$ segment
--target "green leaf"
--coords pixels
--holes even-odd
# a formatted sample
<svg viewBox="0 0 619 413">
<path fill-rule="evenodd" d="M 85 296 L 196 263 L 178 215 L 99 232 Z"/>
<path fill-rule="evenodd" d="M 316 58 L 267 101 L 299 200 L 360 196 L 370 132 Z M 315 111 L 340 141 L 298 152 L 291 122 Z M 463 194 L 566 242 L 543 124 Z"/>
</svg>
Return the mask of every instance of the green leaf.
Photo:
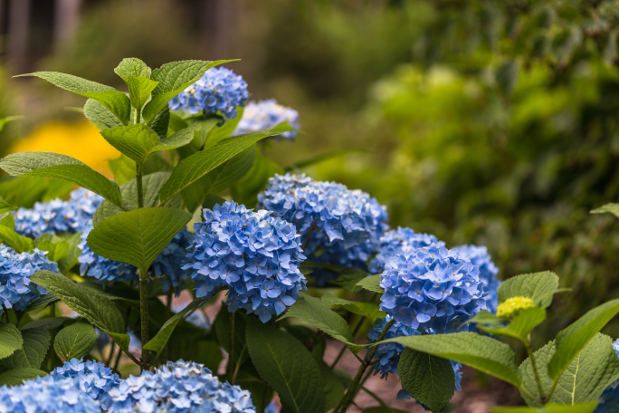
<svg viewBox="0 0 619 413">
<path fill-rule="evenodd" d="M 278 393 L 283 405 L 283 411 L 296 413 L 323 412 L 325 407 L 325 397 L 320 369 L 310 353 L 300 342 L 288 334 L 271 325 L 255 323 L 247 323 L 246 333 L 248 350 L 252 361 L 261 378 L 270 384 Z"/>
<path fill-rule="evenodd" d="M 559 278 L 555 273 L 548 271 L 534 273 L 517 275 L 502 282 L 499 286 L 497 291 L 499 303 L 503 303 L 506 299 L 517 296 L 522 296 L 531 298 L 537 306 L 544 308 L 548 307 L 551 303 L 553 294 L 558 291 Z"/>
<path fill-rule="evenodd" d="M 34 76 L 47 81 L 60 88 L 98 101 L 114 114 L 117 118 L 125 124 L 129 121 L 130 109 L 130 105 L 129 98 L 123 93 L 109 86 L 68 74 L 58 72 L 42 71 L 19 75 L 20 76 Z"/>
<path fill-rule="evenodd" d="M 593 214 L 611 213 L 612 214 L 619 218 L 619 203 L 609 203 L 602 206 L 591 211 L 589 211 Z"/>
<path fill-rule="evenodd" d="M 549 376 L 553 379 L 557 379 L 578 354 L 587 344 L 619 311 L 619 299 L 615 299 L 601 305 L 589 311 L 577 320 L 557 334 L 556 339 L 557 350 L 550 362 L 548 366 Z"/>
<path fill-rule="evenodd" d="M 469 332 L 457 332 L 459 333 L 414 336 L 396 337 L 382 342 L 397 342 L 409 348 L 436 356 L 456 361 L 496 377 L 516 386 L 520 386 L 521 378 L 517 369 L 515 353 L 508 345 L 492 338 Z"/>
<path fill-rule="evenodd" d="M 381 280 L 379 274 L 375 275 L 367 276 L 356 283 L 356 286 L 369 291 L 380 294 L 384 293 L 384 289 L 380 285 Z"/>
<path fill-rule="evenodd" d="M 253 146 L 216 168 L 205 176 L 203 184 L 209 194 L 217 194 L 227 189 L 244 176 L 251 168 L 255 155 L 255 148 Z"/>
<path fill-rule="evenodd" d="M 496 315 L 485 310 L 482 310 L 473 317 L 463 324 L 473 323 L 489 325 L 499 325 L 504 323 L 505 321 L 504 319 L 497 316 Z"/>
<path fill-rule="evenodd" d="M 16 351 L 22 348 L 23 344 L 22 336 L 20 332 L 15 325 L 11 324 L 0 325 L 0 359 L 4 359 L 12 355 Z"/>
<path fill-rule="evenodd" d="M 388 407 L 389 406 L 374 406 L 376 407 L 372 407 L 363 410 L 363 413 L 407 413 L 405 411 Z"/>
<path fill-rule="evenodd" d="M 226 120 L 223 124 L 216 126 L 208 136 L 204 135 L 204 139 L 203 143 L 206 142 L 207 147 L 212 146 L 222 140 L 228 138 L 232 136 L 238 125 L 243 116 L 244 111 L 244 107 L 240 106 L 236 108 L 236 115 L 234 118 Z"/>
<path fill-rule="evenodd" d="M 201 300 L 196 300 L 188 305 L 182 310 L 175 314 L 167 320 L 153 338 L 150 339 L 143 347 L 144 350 L 148 350 L 154 352 L 158 355 L 165 347 L 172 334 L 179 323 L 185 316 L 188 312 L 197 308 L 204 302 Z"/>
<path fill-rule="evenodd" d="M 155 89 L 158 84 L 158 82 L 152 80 L 146 77 L 140 76 L 138 77 L 133 77 L 129 78 L 125 81 L 128 87 L 129 95 L 130 100 L 133 107 L 140 111 L 145 104 L 151 96 L 151 92 Z"/>
<path fill-rule="evenodd" d="M 43 152 L 22 152 L 9 155 L 0 160 L 0 167 L 8 173 L 13 176 L 27 175 L 32 176 L 42 176 L 56 178 L 73 182 L 100 195 L 109 200 L 117 205 L 121 205 L 121 200 L 119 187 L 116 184 L 78 160 L 62 154 Z"/>
<path fill-rule="evenodd" d="M 83 108 L 84 116 L 100 130 L 108 128 L 122 126 L 123 124 L 118 118 L 103 105 L 94 99 L 88 99 Z"/>
<path fill-rule="evenodd" d="M 598 404 L 596 401 L 591 403 L 587 403 L 569 406 L 551 403 L 543 407 L 498 407 L 490 408 L 490 411 L 494 413 L 593 413 Z"/>
<path fill-rule="evenodd" d="M 144 107 L 143 114 L 144 118 L 148 121 L 152 120 L 167 104 L 170 100 L 181 92 L 186 88 L 201 78 L 208 69 L 218 65 L 233 61 L 233 60 L 206 61 L 198 60 L 183 60 L 164 64 L 160 67 L 152 71 L 150 78 L 159 83 L 152 93 L 152 100 Z"/>
<path fill-rule="evenodd" d="M 30 251 L 34 248 L 34 244 L 32 239 L 21 235 L 16 232 L 11 228 L 7 226 L 0 225 L 0 242 L 5 243 L 18 252 L 26 252 Z"/>
<path fill-rule="evenodd" d="M 87 356 L 95 344 L 96 340 L 96 334 L 93 326 L 89 324 L 81 322 L 77 322 L 65 327 L 59 331 L 54 340 L 54 349 L 61 361 L 67 361 L 73 358 L 81 359 Z"/>
<path fill-rule="evenodd" d="M 51 336 L 49 331 L 45 329 L 24 329 L 22 332 L 23 344 L 22 349 L 18 350 L 9 357 L 1 361 L 3 367 L 12 369 L 21 368 L 30 368 L 39 369 L 45 358 L 51 342 Z"/>
<path fill-rule="evenodd" d="M 619 361 L 612 346 L 612 338 L 598 333 L 577 356 L 559 378 L 554 392 L 551 396 L 549 402 L 568 405 L 597 401 L 605 389 L 619 377 Z M 545 368 L 556 352 L 556 345 L 553 341 L 536 351 L 534 355 L 544 393 L 547 397 L 553 386 L 553 382 Z M 519 367 L 523 380 L 522 387 L 536 397 L 540 396 L 530 360 L 528 357 Z M 522 395 L 529 404 L 538 406 L 538 403 L 530 399 L 523 391 Z"/>
<path fill-rule="evenodd" d="M 159 143 L 159 136 L 150 128 L 142 124 L 126 126 L 105 129 L 101 131 L 101 135 L 113 146 L 121 152 L 138 163 L 143 163 L 151 152 Z"/>
<path fill-rule="evenodd" d="M 329 306 L 319 299 L 305 294 L 302 294 L 297 300 L 279 319 L 292 318 L 297 318 L 302 320 L 311 326 L 320 330 L 339 341 L 354 345 L 354 341 L 352 333 L 346 321 L 338 314 L 329 308 Z"/>
<path fill-rule="evenodd" d="M 276 164 L 258 153 L 256 153 L 250 169 L 232 188 L 232 195 L 235 200 L 249 207 L 256 205 L 257 201 L 257 195 L 266 187 L 269 178 L 278 173 L 282 173 L 285 171 Z"/>
<path fill-rule="evenodd" d="M 2 132 L 3 131 L 5 126 L 9 123 L 23 118 L 23 116 L 6 116 L 1 118 L 0 119 L 0 132 Z"/>
<path fill-rule="evenodd" d="M 546 311 L 538 306 L 520 311 L 512 320 L 511 319 L 507 326 L 489 327 L 478 324 L 478 328 L 483 331 L 496 335 L 501 335 L 514 338 L 524 343 L 528 342 L 529 333 L 546 319 Z"/>
<path fill-rule="evenodd" d="M 14 386 L 22 384 L 25 381 L 33 379 L 47 375 L 47 373 L 38 369 L 32 368 L 17 368 L 0 373 L 0 385 Z"/>
<path fill-rule="evenodd" d="M 342 308 L 353 314 L 356 314 L 367 318 L 373 324 L 377 319 L 386 317 L 386 313 L 382 312 L 377 304 L 365 302 L 358 302 L 339 298 L 329 294 L 326 294 L 321 297 L 321 301 L 325 302 L 329 306 Z"/>
<path fill-rule="evenodd" d="M 159 135 L 159 137 L 162 139 L 166 138 L 168 132 L 170 121 L 170 111 L 167 105 L 147 124 Z"/>
<path fill-rule="evenodd" d="M 227 139 L 223 140 L 207 150 L 198 152 L 182 160 L 173 171 L 171 176 L 162 189 L 161 194 L 161 200 L 164 202 L 188 186 L 230 159 L 251 147 L 257 142 L 270 136 L 275 136 L 291 129 L 289 126 L 281 124 L 265 130 L 255 133 Z"/>
<path fill-rule="evenodd" d="M 114 70 L 114 71 L 124 82 L 131 78 L 138 77 L 149 77 L 151 73 L 151 68 L 144 62 L 140 58 L 131 57 L 129 58 L 123 58 Z"/>
<path fill-rule="evenodd" d="M 449 360 L 437 357 L 424 353 L 409 349 L 405 349 L 401 354 L 398 366 L 398 374 L 403 387 L 411 397 L 434 412 L 438 412 L 443 411 L 448 404 L 455 391 L 455 377 L 452 365 Z"/>
<path fill-rule="evenodd" d="M 288 172 L 304 168 L 329 160 L 336 158 L 353 154 L 366 154 L 369 152 L 367 150 L 357 149 L 344 149 L 346 150 L 341 150 L 322 154 L 310 157 L 310 158 L 300 161 L 291 164 L 285 168 L 285 171 Z"/>
<path fill-rule="evenodd" d="M 180 209 L 170 208 L 142 208 L 115 215 L 102 222 L 89 233 L 87 242 L 93 252 L 106 258 L 131 264 L 144 271 L 148 269 L 154 260 L 191 218 L 191 214 Z"/>
<path fill-rule="evenodd" d="M 31 276 L 31 281 L 47 290 L 63 301 L 66 305 L 89 321 L 100 329 L 111 335 L 120 346 L 127 350 L 130 339 L 125 332 L 125 324 L 124 319 L 120 311 L 114 302 L 103 294 L 99 294 L 92 288 L 87 287 L 75 282 L 60 274 L 48 271 L 40 271 Z"/>
</svg>

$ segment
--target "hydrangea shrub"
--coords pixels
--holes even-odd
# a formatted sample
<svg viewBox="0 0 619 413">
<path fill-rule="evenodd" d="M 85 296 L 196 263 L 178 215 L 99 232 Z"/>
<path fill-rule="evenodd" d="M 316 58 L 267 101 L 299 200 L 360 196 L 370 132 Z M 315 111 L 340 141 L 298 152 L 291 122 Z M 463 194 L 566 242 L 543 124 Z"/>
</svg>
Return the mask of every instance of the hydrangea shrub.
<svg viewBox="0 0 619 413">
<path fill-rule="evenodd" d="M 50 181 L 69 181 L 79 187 L 66 197 L 33 203 L 16 195 L 13 204 L 2 201 L 0 223 L 0 412 L 274 412 L 345 413 L 357 402 L 367 377 L 397 375 L 401 385 L 400 396 L 413 398 L 427 410 L 445 412 L 455 391 L 467 386 L 461 365 L 467 365 L 515 386 L 530 407 L 520 411 L 593 412 L 615 411 L 619 362 L 611 338 L 599 331 L 619 310 L 619 299 L 594 308 L 542 347 L 533 349 L 531 336 L 546 317 L 546 309 L 560 290 L 558 276 L 548 271 L 515 276 L 499 282 L 498 270 L 484 245 L 450 246 L 436 237 L 404 227 L 389 229 L 387 209 L 369 194 L 335 182 L 318 182 L 297 169 L 312 162 L 278 166 L 257 153 L 264 142 L 298 137 L 298 113 L 271 100 L 248 103 L 250 89 L 242 77 L 223 66 L 231 61 L 176 61 L 152 69 L 139 59 L 125 58 L 114 70 L 127 86 L 125 91 L 55 71 L 30 74 L 85 97 L 84 115 L 98 127 L 103 138 L 123 154 L 110 162 L 113 180 L 66 155 L 38 152 L 13 153 L 0 160 L 0 167 L 20 185 L 26 179 L 54 191 Z M 358 371 L 347 378 L 337 367 L 342 353 L 350 351 L 359 359 Z M 330 364 L 325 363 L 325 347 L 342 342 L 341 354 Z M 616 204 L 596 211 L 618 213 Z M 387 403 L 375 397 L 380 409 L 387 409 Z"/>
</svg>

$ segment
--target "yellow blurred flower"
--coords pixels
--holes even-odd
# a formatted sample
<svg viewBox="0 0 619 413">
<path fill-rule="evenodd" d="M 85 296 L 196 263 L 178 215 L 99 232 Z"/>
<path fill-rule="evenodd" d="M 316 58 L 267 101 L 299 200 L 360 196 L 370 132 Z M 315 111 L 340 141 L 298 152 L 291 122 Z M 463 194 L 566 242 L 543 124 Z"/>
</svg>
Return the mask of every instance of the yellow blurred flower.
<svg viewBox="0 0 619 413">
<path fill-rule="evenodd" d="M 87 121 L 71 123 L 53 122 L 42 125 L 36 129 L 28 136 L 17 141 L 9 152 L 36 151 L 56 152 L 70 156 L 79 160 L 107 176 L 111 176 L 107 161 L 120 156 L 119 152 L 105 141 L 96 127 Z"/>
</svg>

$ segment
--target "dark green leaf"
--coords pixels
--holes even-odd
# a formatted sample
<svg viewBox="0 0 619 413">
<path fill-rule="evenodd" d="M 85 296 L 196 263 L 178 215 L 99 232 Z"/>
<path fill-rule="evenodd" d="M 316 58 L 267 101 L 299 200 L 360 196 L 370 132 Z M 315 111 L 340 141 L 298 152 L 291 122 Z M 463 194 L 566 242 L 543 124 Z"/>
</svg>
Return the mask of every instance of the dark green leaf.
<svg viewBox="0 0 619 413">
<path fill-rule="evenodd" d="M 0 359 L 4 359 L 12 355 L 16 351 L 22 348 L 23 344 L 22 336 L 19 330 L 12 324 L 4 324 L 0 326 Z"/>
<path fill-rule="evenodd" d="M 19 368 L 15 369 L 9 370 L 0 374 L 0 385 L 14 386 L 22 384 L 24 381 L 29 380 L 47 375 L 47 373 L 38 369 L 32 368 Z"/>
<path fill-rule="evenodd" d="M 23 344 L 22 349 L 18 350 L 9 357 L 1 361 L 3 367 L 12 369 L 23 368 L 30 368 L 39 369 L 45 358 L 51 342 L 51 336 L 49 331 L 45 329 L 24 329 L 22 332 Z"/>
<path fill-rule="evenodd" d="M 54 349 L 60 360 L 65 361 L 71 360 L 72 358 L 81 359 L 87 356 L 94 345 L 96 340 L 96 334 L 92 325 L 81 322 L 77 322 L 65 327 L 59 331 L 54 340 Z"/>
<path fill-rule="evenodd" d="M 144 350 L 148 350 L 154 352 L 158 355 L 165 347 L 172 334 L 179 323 L 185 316 L 189 312 L 199 307 L 204 302 L 201 300 L 196 300 L 174 315 L 167 320 L 160 329 L 143 347 Z"/>
</svg>

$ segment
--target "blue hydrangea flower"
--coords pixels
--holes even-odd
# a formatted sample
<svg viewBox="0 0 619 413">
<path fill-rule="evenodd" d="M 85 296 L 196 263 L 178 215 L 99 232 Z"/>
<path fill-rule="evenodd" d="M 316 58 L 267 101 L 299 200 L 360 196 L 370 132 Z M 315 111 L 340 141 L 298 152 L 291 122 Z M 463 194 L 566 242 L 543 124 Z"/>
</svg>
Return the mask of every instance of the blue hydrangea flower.
<svg viewBox="0 0 619 413">
<path fill-rule="evenodd" d="M 15 220 L 15 230 L 22 235 L 35 238 L 44 233 L 60 233 L 64 232 L 71 233 L 75 233 L 81 231 L 90 224 L 95 211 L 104 198 L 88 190 L 80 188 L 72 192 L 68 201 L 57 199 L 45 203 L 37 202 L 32 209 L 21 208 L 14 212 Z"/>
<path fill-rule="evenodd" d="M 174 111 L 181 111 L 193 114 L 197 114 L 201 112 L 205 115 L 214 114 L 221 114 L 225 119 L 234 118 L 237 112 L 236 109 L 239 106 L 244 106 L 249 96 L 247 84 L 241 76 L 228 69 L 221 67 L 216 67 L 206 71 L 202 78 L 187 88 L 178 95 L 170 100 L 169 105 L 170 109 Z"/>
<path fill-rule="evenodd" d="M 500 283 L 497 276 L 499 270 L 493 262 L 485 246 L 465 245 L 455 247 L 451 250 L 458 254 L 463 258 L 467 259 L 480 269 L 480 279 L 483 284 L 483 288 L 489 293 L 488 303 L 489 311 L 494 312 L 498 304 L 497 290 Z"/>
<path fill-rule="evenodd" d="M 264 210 L 255 212 L 233 202 L 227 202 L 221 205 L 217 205 L 211 210 L 207 209 L 203 211 L 204 222 L 194 225 L 195 235 L 187 253 L 187 263 L 183 268 L 191 270 L 191 277 L 195 284 L 197 297 L 208 297 L 219 287 L 228 288 L 228 309 L 233 312 L 240 308 L 255 314 L 264 322 L 281 313 L 296 301 L 299 291 L 306 288 L 305 278 L 298 267 L 305 258 L 300 247 L 300 238 L 293 225 Z"/>
<path fill-rule="evenodd" d="M 178 294 L 182 289 L 188 274 L 182 267 L 186 250 L 190 242 L 191 234 L 183 228 L 164 249 L 152 264 L 149 274 L 154 280 L 159 280 L 163 291 L 173 290 Z M 87 238 L 93 226 L 87 226 L 81 235 L 82 239 L 79 246 L 82 252 L 78 259 L 81 275 L 92 277 L 100 281 L 110 281 L 129 282 L 138 281 L 137 269 L 129 264 L 105 258 L 94 253 L 87 244 Z"/>
<path fill-rule="evenodd" d="M 601 397 L 601 401 L 597 408 L 596 407 L 595 413 L 616 413 L 619 406 L 619 378 L 614 383 L 609 386 L 604 392 Z M 613 347 L 618 357 L 619 357 L 619 338 L 613 342 Z"/>
<path fill-rule="evenodd" d="M 276 400 L 272 400 L 270 404 L 264 409 L 264 413 L 280 413 L 280 410 L 275 401 Z"/>
<path fill-rule="evenodd" d="M 29 380 L 18 386 L 9 387 L 5 386 L 0 387 L 0 413 L 56 413 L 60 412 L 67 413 L 99 413 L 101 409 L 96 401 L 90 398 L 87 393 L 83 393 L 72 378 L 59 378 L 47 376 L 31 380 Z"/>
<path fill-rule="evenodd" d="M 99 362 L 91 360 L 84 361 L 76 359 L 71 359 L 55 369 L 49 375 L 55 379 L 69 378 L 74 380 L 80 392 L 86 394 L 94 400 L 100 400 L 101 396 L 110 391 L 110 389 L 118 385 L 120 381 L 119 376 L 108 367 Z"/>
<path fill-rule="evenodd" d="M 405 326 L 424 334 L 453 332 L 464 322 L 482 310 L 488 310 L 489 293 L 481 279 L 479 268 L 468 260 L 440 245 L 431 245 L 427 247 L 418 248 L 407 246 L 402 247 L 398 253 L 390 257 L 381 276 L 381 286 L 385 291 L 381 298 L 380 308 Z"/>
<path fill-rule="evenodd" d="M 286 122 L 297 130 L 300 127 L 298 118 L 299 116 L 296 110 L 278 104 L 275 99 L 271 99 L 257 102 L 249 102 L 245 108 L 242 117 L 235 130 L 235 134 L 243 134 L 256 132 L 276 125 L 282 122 Z M 289 131 L 278 136 L 280 137 L 293 140 L 297 135 L 298 131 Z"/>
<path fill-rule="evenodd" d="M 316 262 L 363 268 L 367 267 L 366 262 L 377 250 L 380 238 L 388 227 L 386 209 L 367 194 L 358 190 L 350 190 L 341 184 L 315 181 L 305 175 L 295 175 L 288 174 L 272 176 L 267 187 L 258 197 L 259 206 L 273 212 L 283 219 L 294 224 L 303 239 L 304 251 L 310 260 Z M 329 280 L 334 278 L 334 274 L 326 272 L 314 272 L 316 283 L 320 286 L 325 285 Z"/>
<path fill-rule="evenodd" d="M 445 243 L 433 235 L 422 233 L 417 233 L 409 228 L 397 227 L 399 228 L 387 232 L 380 238 L 378 252 L 374 259 L 370 262 L 370 272 L 374 274 L 379 273 L 383 271 L 386 263 L 395 255 L 399 253 L 400 249 L 405 246 L 415 248 L 419 248 L 432 246 L 445 247 Z"/>
<path fill-rule="evenodd" d="M 41 294 L 45 294 L 46 290 L 38 286 L 30 281 L 30 276 L 39 271 L 44 270 L 58 272 L 57 264 L 48 260 L 45 252 L 35 249 L 31 252 L 18 253 L 13 249 L 3 244 L 0 244 L 0 299 L 3 307 L 8 309 L 13 308 L 19 311 L 25 310 L 27 306 L 39 298 Z"/>
<path fill-rule="evenodd" d="M 200 364 L 180 360 L 176 362 L 169 362 L 161 366 L 155 372 L 145 371 L 139 376 L 130 376 L 103 396 L 103 405 L 108 406 L 109 411 L 118 413 L 131 412 L 151 412 L 158 411 L 172 413 L 182 412 L 225 413 L 255 413 L 255 408 L 252 403 L 250 393 L 226 382 L 220 382 L 216 376 L 212 375 L 211 371 Z"/>
</svg>

